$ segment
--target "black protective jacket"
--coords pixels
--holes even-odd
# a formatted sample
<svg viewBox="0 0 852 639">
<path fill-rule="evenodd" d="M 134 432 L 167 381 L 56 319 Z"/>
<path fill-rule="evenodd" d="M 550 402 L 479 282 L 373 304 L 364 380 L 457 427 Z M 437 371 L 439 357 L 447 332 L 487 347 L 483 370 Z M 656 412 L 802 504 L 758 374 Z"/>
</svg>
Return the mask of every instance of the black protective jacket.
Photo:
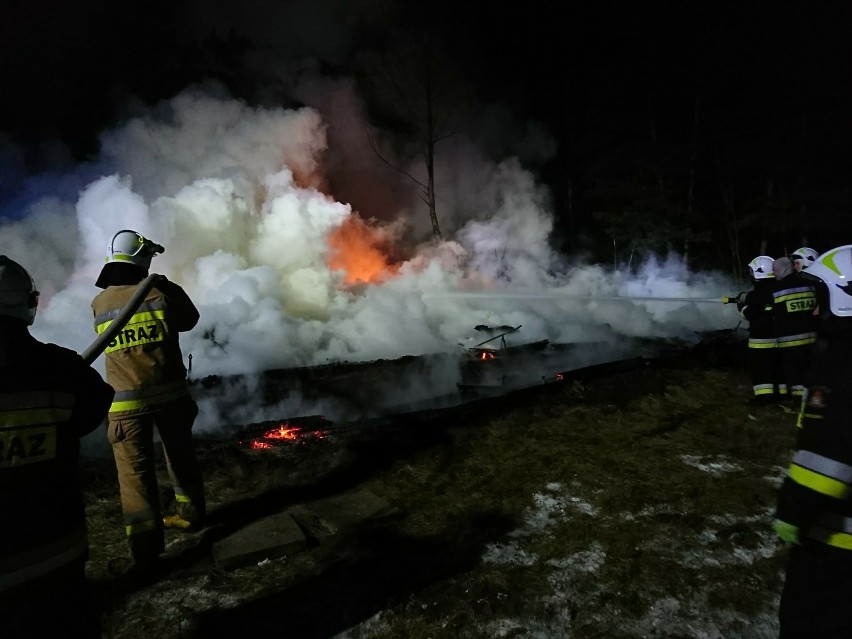
<svg viewBox="0 0 852 639">
<path fill-rule="evenodd" d="M 780 491 L 776 515 L 778 519 L 799 527 L 801 543 L 810 544 L 817 543 L 852 551 L 852 426 L 852 331 L 822 331 L 815 350 L 814 360 L 799 422 L 800 427 L 795 454 Z M 840 321 L 852 322 L 852 318 Z"/>
<path fill-rule="evenodd" d="M 794 272 L 781 279 L 775 280 L 772 290 L 772 309 L 774 329 L 778 338 L 778 347 L 782 348 L 812 344 L 815 340 L 818 326 L 817 314 L 818 302 L 814 280 Z"/>
<path fill-rule="evenodd" d="M 748 292 L 740 309 L 743 316 L 749 323 L 749 339 L 769 339 L 775 337 L 772 312 L 772 292 L 774 284 L 774 279 L 756 280 L 753 290 Z"/>
<path fill-rule="evenodd" d="M 45 344 L 32 337 L 24 322 L 0 316 L 0 510 L 2 517 L 0 528 L 0 599 L 17 588 L 61 569 L 73 562 L 86 561 L 88 550 L 85 514 L 78 478 L 80 440 L 105 420 L 114 390 L 75 352 L 53 344 Z"/>
</svg>

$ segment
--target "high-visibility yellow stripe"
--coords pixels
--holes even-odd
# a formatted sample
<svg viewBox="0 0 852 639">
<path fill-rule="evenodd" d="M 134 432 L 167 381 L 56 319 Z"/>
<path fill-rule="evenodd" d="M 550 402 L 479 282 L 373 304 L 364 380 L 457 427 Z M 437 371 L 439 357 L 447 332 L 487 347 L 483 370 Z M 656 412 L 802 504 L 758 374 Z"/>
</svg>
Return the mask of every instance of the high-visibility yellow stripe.
<svg viewBox="0 0 852 639">
<path fill-rule="evenodd" d="M 757 342 L 749 341 L 748 348 L 753 349 L 761 349 L 776 348 L 778 345 L 777 340 L 773 339 L 772 341 L 762 342 Z"/>
<path fill-rule="evenodd" d="M 849 493 L 849 486 L 843 482 L 825 476 L 795 464 L 791 464 L 788 475 L 792 480 L 801 485 L 821 494 L 839 499 L 845 499 Z"/>
<path fill-rule="evenodd" d="M 811 337 L 803 339 L 790 341 L 779 341 L 778 346 L 780 348 L 790 347 L 811 344 L 815 343 L 816 339 L 815 337 Z"/>
<path fill-rule="evenodd" d="M 779 296 L 775 298 L 775 302 L 784 302 L 792 300 L 801 299 L 812 299 L 816 297 L 812 291 L 800 291 Z"/>
<path fill-rule="evenodd" d="M 133 410 L 141 408 L 147 404 L 142 400 L 127 400 L 129 401 L 116 402 L 112 402 L 109 412 L 117 412 Z"/>
<path fill-rule="evenodd" d="M 65 422 L 71 417 L 72 409 L 49 407 L 47 408 L 19 409 L 20 410 L 0 410 L 0 430 L 8 428 L 13 428 L 25 426 L 55 424 Z"/>
<path fill-rule="evenodd" d="M 153 311 L 148 311 L 134 314 L 127 323 L 127 325 L 165 319 L 166 314 L 164 310 L 157 310 Z M 96 328 L 98 334 L 102 333 L 111 324 L 113 320 L 111 319 L 98 325 Z"/>
<path fill-rule="evenodd" d="M 852 536 L 851 534 L 840 532 L 830 534 L 824 539 L 822 541 L 827 544 L 836 547 L 848 550 L 852 550 Z"/>
<path fill-rule="evenodd" d="M 126 525 L 125 530 L 127 537 L 157 529 L 158 521 L 155 519 L 144 521 Z"/>
<path fill-rule="evenodd" d="M 150 389 L 146 391 L 123 391 L 120 395 L 126 398 L 117 400 L 112 402 L 109 412 L 112 413 L 134 410 L 150 406 L 154 406 L 170 402 L 174 400 L 179 399 L 189 394 L 189 391 L 184 381 L 180 381 L 173 384 L 166 385 L 155 389 Z M 119 392 L 115 394 L 119 397 Z"/>
</svg>

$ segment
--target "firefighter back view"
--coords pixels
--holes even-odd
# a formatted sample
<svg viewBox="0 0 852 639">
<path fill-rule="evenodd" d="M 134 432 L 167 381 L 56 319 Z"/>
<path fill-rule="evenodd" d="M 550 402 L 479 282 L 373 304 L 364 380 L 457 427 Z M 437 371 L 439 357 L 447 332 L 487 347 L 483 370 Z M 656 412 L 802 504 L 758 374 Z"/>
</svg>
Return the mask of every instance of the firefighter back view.
<svg viewBox="0 0 852 639">
<path fill-rule="evenodd" d="M 78 481 L 80 439 L 104 422 L 114 391 L 77 353 L 53 344 L 42 343 L 31 336 L 28 327 L 34 323 L 39 295 L 29 274 L 20 264 L 0 254 L 0 513 L 0 636 L 9 638 L 65 636 L 72 618 L 77 636 L 100 637 L 98 617 L 86 593 L 85 566 L 89 554 L 84 504 Z"/>
<path fill-rule="evenodd" d="M 116 463 L 125 529 L 130 551 L 130 560 L 114 561 L 110 567 L 113 573 L 146 580 L 157 575 L 159 556 L 164 550 L 164 526 L 193 531 L 202 526 L 206 511 L 203 481 L 195 453 L 191 430 L 199 409 L 189 393 L 178 334 L 192 329 L 199 319 L 199 312 L 183 289 L 160 275 L 157 281 L 124 327 L 105 348 L 107 380 L 117 392 L 109 411 L 108 434 Z M 152 257 L 165 249 L 132 230 L 121 230 L 112 237 L 107 248 L 106 262 L 95 284 L 103 290 L 92 301 L 96 332 L 102 333 L 126 305 L 148 274 Z M 155 428 L 160 441 L 175 499 L 176 512 L 162 515 L 156 470 Z"/>
<path fill-rule="evenodd" d="M 800 414 L 796 451 L 779 493 L 774 527 L 780 538 L 791 544 L 779 611 L 781 639 L 852 638 L 852 516 L 852 389 L 852 291 L 849 282 L 852 277 L 852 244 L 824 252 L 807 271 L 825 282 L 828 305 L 820 319 L 818 340 Z"/>
<path fill-rule="evenodd" d="M 791 400 L 790 408 L 798 411 L 805 388 L 806 375 L 810 366 L 813 346 L 815 342 L 818 323 L 818 309 L 817 288 L 812 278 L 796 271 L 790 258 L 785 256 L 776 259 L 772 265 L 775 281 L 772 290 L 772 309 L 773 321 L 780 357 L 782 375 Z"/>
<path fill-rule="evenodd" d="M 781 381 L 779 370 L 780 362 L 776 347 L 777 342 L 773 325 L 771 292 L 775 276 L 772 271 L 773 258 L 766 256 L 757 256 L 748 263 L 754 287 L 752 291 L 741 293 L 737 300 L 737 307 L 742 315 L 749 323 L 749 333 L 746 363 L 752 384 L 752 396 L 749 400 L 751 404 L 764 405 L 774 404 L 787 393 L 786 387 Z"/>
</svg>

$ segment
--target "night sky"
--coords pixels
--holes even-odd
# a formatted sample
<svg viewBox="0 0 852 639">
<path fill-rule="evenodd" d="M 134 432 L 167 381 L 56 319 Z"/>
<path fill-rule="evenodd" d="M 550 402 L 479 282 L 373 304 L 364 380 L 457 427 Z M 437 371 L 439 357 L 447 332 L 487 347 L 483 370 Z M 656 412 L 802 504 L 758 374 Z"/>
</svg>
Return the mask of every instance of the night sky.
<svg viewBox="0 0 852 639">
<path fill-rule="evenodd" d="M 851 241 L 849 178 L 852 161 L 852 85 L 849 81 L 852 6 L 843 2 L 811 3 L 607 2 L 563 3 L 534 0 L 514 5 L 436 2 L 425 5 L 387 0 L 289 2 L 173 0 L 116 3 L 99 0 L 82 0 L 72 3 L 18 3 L 5 8 L 0 30 L 3 93 L 0 141 L 8 156 L 11 148 L 29 174 L 85 159 L 98 151 L 98 133 L 122 121 L 133 101 L 154 104 L 207 77 L 223 81 L 234 96 L 259 105 L 269 98 L 270 67 L 309 57 L 330 75 L 354 75 L 363 53 L 393 46 L 400 33 L 437 33 L 470 92 L 482 104 L 502 104 L 517 122 L 539 125 L 554 144 L 549 152 L 521 152 L 492 134 L 481 136 L 493 154 L 515 153 L 552 189 L 557 220 L 555 242 L 565 251 L 589 249 L 605 237 L 603 229 L 623 212 L 661 206 L 695 218 L 695 242 L 707 260 L 728 258 L 730 235 L 704 232 L 740 220 L 743 257 L 749 259 L 762 248 L 779 253 L 806 243 L 821 251 Z M 5 167 L 0 196 L 12 196 L 19 178 Z"/>
</svg>

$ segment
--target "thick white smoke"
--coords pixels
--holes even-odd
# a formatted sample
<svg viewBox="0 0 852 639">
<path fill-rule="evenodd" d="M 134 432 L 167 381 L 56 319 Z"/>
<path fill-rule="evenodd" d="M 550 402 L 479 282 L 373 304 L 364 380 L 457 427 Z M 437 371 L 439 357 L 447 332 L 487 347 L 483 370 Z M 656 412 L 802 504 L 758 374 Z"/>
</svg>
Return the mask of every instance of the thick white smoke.
<svg viewBox="0 0 852 639">
<path fill-rule="evenodd" d="M 398 202 L 394 219 L 376 222 L 370 211 L 355 211 L 331 192 L 324 170 L 329 157 L 347 157 L 347 149 L 328 148 L 327 123 L 318 109 L 255 108 L 220 94 L 193 89 L 103 135 L 101 157 L 75 174 L 86 177 L 73 201 L 46 186 L 19 219 L 0 226 L 3 251 L 29 268 L 44 295 L 33 331 L 37 338 L 82 351 L 95 339 L 90 306 L 107 242 L 118 229 L 133 228 L 167 248 L 151 268 L 184 286 L 201 311 L 201 323 L 180 339 L 185 356 L 192 355 L 192 377 L 257 373 L 264 370 L 457 352 L 476 324 L 523 326 L 512 338 L 520 342 L 548 339 L 554 342 L 608 341 L 614 345 L 623 337 L 694 337 L 696 331 L 732 328 L 738 321 L 733 307 L 710 303 L 635 301 L 590 298 L 720 298 L 734 289 L 720 274 L 690 273 L 677 255 L 651 261 L 632 273 L 617 273 L 604 266 L 567 261 L 548 245 L 553 222 L 546 193 L 516 159 L 490 163 L 461 143 L 438 155 L 438 198 L 445 240 L 439 246 L 411 229 L 429 229 L 427 214 L 412 201 Z M 369 256 L 373 280 L 359 281 L 338 264 L 363 264 L 353 258 Z M 208 407 L 199 422 L 202 428 L 224 418 Z M 248 413 L 227 418 L 250 420 Z M 505 295 L 520 291 L 539 295 Z"/>
</svg>

